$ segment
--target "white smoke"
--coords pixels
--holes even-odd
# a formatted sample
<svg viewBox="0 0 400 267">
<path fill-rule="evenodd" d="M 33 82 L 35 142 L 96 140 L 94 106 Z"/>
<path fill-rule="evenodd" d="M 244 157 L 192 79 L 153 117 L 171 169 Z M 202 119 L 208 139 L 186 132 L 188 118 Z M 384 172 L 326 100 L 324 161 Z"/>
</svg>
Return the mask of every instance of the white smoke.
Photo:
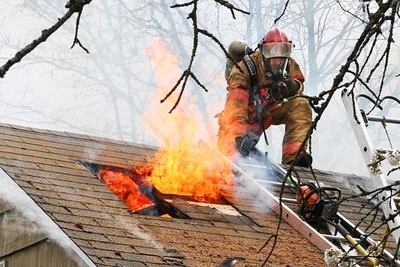
<svg viewBox="0 0 400 267">
<path fill-rule="evenodd" d="M 122 225 L 124 229 L 126 229 L 132 234 L 146 241 L 157 249 L 161 250 L 160 251 L 164 249 L 164 247 L 153 239 L 153 237 L 137 226 L 137 223 L 135 222 L 133 217 L 129 217 L 129 219 L 126 218 L 128 217 L 123 217 L 115 216 L 115 223 L 118 224 Z"/>
<path fill-rule="evenodd" d="M 236 181 L 253 195 L 249 196 L 254 200 L 254 205 L 252 206 L 260 211 L 268 211 L 273 210 L 277 206 L 279 202 L 271 195 L 273 185 L 269 182 L 275 174 L 271 173 L 271 170 L 267 168 L 267 165 L 265 159 L 247 158 L 242 157 L 239 155 L 235 158 L 233 167 L 236 173 L 240 173 L 236 177 Z M 237 187 L 238 193 L 240 193 L 240 187 Z M 260 200 L 264 205 L 260 205 Z"/>
<path fill-rule="evenodd" d="M 98 155 L 102 153 L 106 147 L 104 144 L 99 144 L 95 145 L 91 145 L 90 147 L 85 147 L 84 149 L 84 153 L 85 153 L 84 157 L 87 161 L 91 162 L 95 161 L 98 156 Z"/>
</svg>

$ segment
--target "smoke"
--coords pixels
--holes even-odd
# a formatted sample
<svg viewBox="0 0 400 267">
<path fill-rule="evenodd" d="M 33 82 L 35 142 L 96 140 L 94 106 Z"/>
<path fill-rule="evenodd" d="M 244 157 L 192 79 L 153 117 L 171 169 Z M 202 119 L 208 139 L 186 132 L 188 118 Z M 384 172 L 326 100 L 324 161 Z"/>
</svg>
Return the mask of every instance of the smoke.
<svg viewBox="0 0 400 267">
<path fill-rule="evenodd" d="M 367 184 L 365 183 L 369 183 L 368 178 L 352 175 L 353 177 L 349 179 L 349 177 L 344 175 L 339 175 L 337 172 L 336 174 L 332 176 L 333 182 L 332 184 L 340 185 L 339 188 L 342 189 L 349 189 L 354 195 L 358 195 L 362 193 L 361 191 L 356 185 L 360 186 L 362 189 L 367 190 Z"/>
<path fill-rule="evenodd" d="M 7 231 L 9 229 L 25 233 L 32 233 L 43 234 L 51 241 L 56 243 L 62 247 L 70 258 L 77 262 L 79 266 L 94 266 L 92 262 L 87 257 L 72 241 L 45 213 L 3 170 L 0 170 L 0 199 L 4 202 L 6 202 L 6 206 L 12 206 L 21 216 L 14 213 L 4 214 L 1 223 L 1 227 Z"/>
<path fill-rule="evenodd" d="M 1 226 L 2 224 L 2 234 L 5 234 L 5 240 L 7 236 L 15 235 L 15 233 L 18 233 L 23 232 L 29 234 L 35 234 L 33 233 L 41 234 L 45 232 L 41 231 L 38 225 L 33 223 L 25 218 L 20 216 L 19 214 L 5 212 L 2 217 Z"/>
<path fill-rule="evenodd" d="M 86 147 L 84 149 L 85 157 L 86 161 L 92 162 L 96 160 L 97 156 L 102 153 L 102 152 L 106 147 L 106 145 L 102 144 L 98 144 L 94 146 Z"/>
<path fill-rule="evenodd" d="M 144 240 L 155 247 L 156 249 L 163 250 L 164 248 L 162 245 L 155 241 L 151 235 L 147 233 L 143 230 L 138 227 L 136 222 L 133 217 L 123 217 L 115 216 L 115 223 L 122 225 L 124 229 L 126 229 L 132 234 L 138 237 L 139 238 Z"/>
<path fill-rule="evenodd" d="M 237 175 L 235 180 L 249 192 L 251 193 L 247 195 L 253 202 L 253 208 L 264 212 L 272 210 L 277 206 L 278 202 L 276 198 L 272 196 L 274 184 L 272 182 L 277 178 L 277 174 L 267 163 L 266 159 L 263 157 L 250 157 L 248 158 L 238 155 L 234 160 L 233 166 Z M 235 193 L 240 195 L 242 192 L 238 186 Z M 260 205 L 260 200 L 264 205 L 266 206 Z"/>
</svg>

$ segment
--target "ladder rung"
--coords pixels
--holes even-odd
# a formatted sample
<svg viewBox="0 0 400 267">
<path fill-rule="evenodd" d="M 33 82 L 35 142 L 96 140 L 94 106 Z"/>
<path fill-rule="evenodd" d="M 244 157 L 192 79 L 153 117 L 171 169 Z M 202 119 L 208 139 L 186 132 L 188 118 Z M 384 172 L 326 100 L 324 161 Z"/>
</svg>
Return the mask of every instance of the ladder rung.
<svg viewBox="0 0 400 267">
<path fill-rule="evenodd" d="M 392 152 L 397 151 L 397 149 L 391 149 L 393 148 L 390 149 L 386 149 L 380 148 L 375 150 L 381 153 Z"/>
<path fill-rule="evenodd" d="M 400 201 L 400 197 L 392 197 L 392 199 L 395 203 L 399 203 Z"/>
<path fill-rule="evenodd" d="M 367 118 L 369 121 L 382 122 L 389 123 L 400 124 L 400 119 L 392 118 L 387 118 L 383 116 L 369 116 L 368 114 Z"/>
<path fill-rule="evenodd" d="M 282 182 L 278 182 L 265 180 L 257 179 L 253 179 L 256 181 L 261 184 L 264 184 L 278 186 L 282 186 Z M 284 186 L 290 188 L 295 188 L 297 187 L 291 184 L 285 183 Z"/>
<path fill-rule="evenodd" d="M 339 241 L 348 242 L 347 239 L 342 236 L 332 235 L 323 234 L 323 236 L 329 240 L 334 240 Z M 356 242 L 360 242 L 360 239 L 353 238 Z"/>
<path fill-rule="evenodd" d="M 296 203 L 299 202 L 295 199 L 287 198 L 282 198 L 284 197 L 281 198 L 282 202 L 292 203 Z"/>
</svg>

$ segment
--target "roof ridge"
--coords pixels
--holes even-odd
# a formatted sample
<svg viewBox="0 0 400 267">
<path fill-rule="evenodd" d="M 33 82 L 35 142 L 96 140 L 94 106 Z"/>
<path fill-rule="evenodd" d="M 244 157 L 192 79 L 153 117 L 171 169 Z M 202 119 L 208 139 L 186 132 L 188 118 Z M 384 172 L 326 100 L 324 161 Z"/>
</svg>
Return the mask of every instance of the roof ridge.
<svg viewBox="0 0 400 267">
<path fill-rule="evenodd" d="M 42 134 L 62 137 L 66 137 L 76 139 L 89 140 L 98 142 L 115 144 L 124 145 L 132 145 L 148 149 L 158 149 L 158 147 L 154 145 L 138 143 L 132 141 L 120 140 L 107 137 L 97 136 L 93 134 L 80 133 L 76 132 L 59 130 L 45 129 L 27 126 L 12 124 L 0 123 L 0 128 L 8 128 L 12 130 L 17 130 L 22 131 Z"/>
</svg>

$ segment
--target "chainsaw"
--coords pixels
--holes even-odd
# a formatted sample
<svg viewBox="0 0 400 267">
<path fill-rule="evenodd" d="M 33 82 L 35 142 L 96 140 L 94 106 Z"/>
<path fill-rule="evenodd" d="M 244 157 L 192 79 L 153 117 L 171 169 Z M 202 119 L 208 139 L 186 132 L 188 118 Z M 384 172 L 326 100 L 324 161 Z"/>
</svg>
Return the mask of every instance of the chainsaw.
<svg viewBox="0 0 400 267">
<path fill-rule="evenodd" d="M 299 209 L 298 213 L 305 221 L 310 222 L 319 222 L 323 218 L 325 219 L 334 218 L 337 213 L 339 206 L 339 202 L 341 198 L 341 190 L 335 187 L 331 187 L 321 186 L 314 182 L 309 182 L 305 183 L 301 183 L 299 186 L 299 191 L 297 196 L 297 200 L 299 204 Z"/>
</svg>

